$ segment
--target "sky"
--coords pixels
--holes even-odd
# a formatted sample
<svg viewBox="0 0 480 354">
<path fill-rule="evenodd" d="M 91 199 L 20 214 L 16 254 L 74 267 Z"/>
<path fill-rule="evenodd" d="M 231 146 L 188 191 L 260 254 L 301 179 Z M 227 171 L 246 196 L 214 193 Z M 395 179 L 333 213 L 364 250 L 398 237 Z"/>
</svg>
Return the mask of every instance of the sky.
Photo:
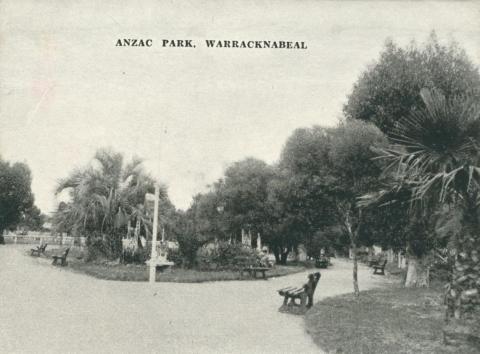
<svg viewBox="0 0 480 354">
<path fill-rule="evenodd" d="M 342 116 L 342 107 L 356 80 L 379 55 L 387 37 L 404 46 L 412 40 L 423 43 L 433 29 L 441 42 L 458 41 L 475 64 L 480 65 L 480 2 L 310 1 L 204 1 L 200 2 L 154 1 L 60 1 L 0 0 L 0 156 L 7 161 L 26 162 L 32 171 L 32 187 L 37 205 L 46 213 L 54 211 L 59 200 L 53 195 L 59 179 L 66 177 L 73 169 L 89 164 L 97 148 L 108 147 L 125 154 L 127 160 L 133 155 L 144 158 L 146 170 L 168 186 L 170 198 L 177 208 L 187 209 L 194 194 L 205 191 L 207 186 L 219 178 L 231 163 L 252 156 L 273 164 L 278 159 L 284 143 L 295 128 L 317 125 L 334 126 Z M 307 50 L 205 48 L 205 39 L 238 40 L 305 41 Z M 153 47 L 115 47 L 118 38 L 153 39 Z M 192 39 L 197 48 L 162 48 L 162 39 Z"/>
</svg>

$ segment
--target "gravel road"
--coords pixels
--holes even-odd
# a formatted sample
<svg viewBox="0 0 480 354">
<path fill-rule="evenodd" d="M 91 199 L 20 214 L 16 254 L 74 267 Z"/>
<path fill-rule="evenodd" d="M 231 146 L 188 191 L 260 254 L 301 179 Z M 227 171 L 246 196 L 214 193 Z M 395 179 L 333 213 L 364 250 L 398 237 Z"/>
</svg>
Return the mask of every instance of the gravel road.
<svg viewBox="0 0 480 354">
<path fill-rule="evenodd" d="M 47 261 L 26 255 L 24 246 L 5 245 L 0 247 L 0 353 L 163 353 L 321 353 L 305 330 L 303 317 L 277 312 L 282 300 L 275 290 L 291 285 L 302 285 L 306 280 L 307 272 L 267 280 L 215 282 L 198 284 L 164 283 L 153 284 L 99 280 L 50 265 Z M 315 300 L 352 291 L 351 262 L 333 259 L 333 267 L 321 271 L 322 275 L 315 296 Z M 372 275 L 368 268 L 360 265 L 359 278 L 361 290 L 380 286 L 386 282 L 384 277 Z"/>
</svg>

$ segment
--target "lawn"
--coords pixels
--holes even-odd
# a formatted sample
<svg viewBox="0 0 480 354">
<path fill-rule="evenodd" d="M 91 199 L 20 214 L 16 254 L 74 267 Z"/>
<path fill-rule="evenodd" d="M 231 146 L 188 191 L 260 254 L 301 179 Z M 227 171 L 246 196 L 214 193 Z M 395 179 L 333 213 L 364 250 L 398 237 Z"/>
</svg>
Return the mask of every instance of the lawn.
<svg viewBox="0 0 480 354">
<path fill-rule="evenodd" d="M 316 304 L 306 315 L 306 322 L 307 330 L 317 345 L 324 350 L 330 353 L 462 353 L 479 353 L 480 349 L 452 347 L 443 345 L 442 329 L 444 322 L 442 287 L 434 286 L 429 289 L 407 289 L 399 287 L 361 292 L 359 299 L 355 299 L 352 294 L 328 298 Z"/>
<path fill-rule="evenodd" d="M 66 268 L 74 271 L 92 276 L 100 279 L 122 281 L 148 281 L 149 275 L 149 270 L 147 265 L 127 264 L 129 265 L 104 262 L 84 262 L 82 258 L 82 252 L 76 249 L 72 249 L 68 257 L 68 265 Z M 156 280 L 160 282 L 177 282 L 194 283 L 212 281 L 241 280 L 247 280 L 252 279 L 245 274 L 241 277 L 239 271 L 228 270 L 218 271 L 201 271 L 193 269 L 185 269 L 173 267 L 162 272 L 157 271 L 156 276 Z M 265 274 L 268 278 L 281 276 L 301 272 L 307 269 L 303 264 L 285 266 L 277 265 Z M 50 258 L 55 251 L 50 249 L 45 252 L 45 257 Z"/>
</svg>

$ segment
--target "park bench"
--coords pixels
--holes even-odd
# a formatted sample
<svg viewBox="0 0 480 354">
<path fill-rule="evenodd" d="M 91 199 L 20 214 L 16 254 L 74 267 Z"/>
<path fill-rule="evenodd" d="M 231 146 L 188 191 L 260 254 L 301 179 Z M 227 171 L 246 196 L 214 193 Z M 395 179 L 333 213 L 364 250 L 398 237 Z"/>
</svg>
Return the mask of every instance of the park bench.
<svg viewBox="0 0 480 354">
<path fill-rule="evenodd" d="M 308 282 L 301 287 L 288 287 L 278 290 L 279 295 L 284 297 L 283 303 L 279 310 L 279 311 L 283 312 L 287 312 L 301 314 L 305 313 L 307 309 L 313 305 L 313 297 L 319 280 L 321 276 L 319 272 L 308 274 Z M 297 303 L 296 300 L 299 300 L 300 303 Z"/>
<path fill-rule="evenodd" d="M 261 273 L 263 279 L 266 279 L 266 272 L 270 270 L 270 268 L 266 267 L 256 267 L 250 266 L 252 267 L 245 267 L 240 269 L 240 276 L 244 276 L 242 275 L 246 272 L 248 273 L 250 277 L 256 278 L 257 277 L 257 273 Z"/>
<path fill-rule="evenodd" d="M 326 268 L 329 266 L 330 262 L 329 258 L 326 256 L 321 256 L 321 257 L 316 259 L 315 262 L 315 266 L 318 268 Z"/>
<path fill-rule="evenodd" d="M 69 252 L 70 248 L 66 248 L 63 252 L 62 254 L 53 255 L 52 257 L 53 259 L 52 265 L 58 265 L 58 260 L 62 261 L 61 262 L 60 265 L 63 266 L 67 265 L 66 259 Z"/>
<path fill-rule="evenodd" d="M 368 261 L 368 266 L 371 267 L 379 265 L 379 264 L 381 260 L 378 258 L 373 258 Z"/>
<path fill-rule="evenodd" d="M 31 249 L 31 256 L 40 256 L 42 253 L 43 255 L 48 244 L 46 243 L 44 244 Z"/>
<path fill-rule="evenodd" d="M 388 260 L 384 260 L 384 261 L 379 263 L 379 264 L 373 266 L 374 270 L 374 272 L 373 274 L 385 275 L 384 271 L 387 261 Z"/>
</svg>

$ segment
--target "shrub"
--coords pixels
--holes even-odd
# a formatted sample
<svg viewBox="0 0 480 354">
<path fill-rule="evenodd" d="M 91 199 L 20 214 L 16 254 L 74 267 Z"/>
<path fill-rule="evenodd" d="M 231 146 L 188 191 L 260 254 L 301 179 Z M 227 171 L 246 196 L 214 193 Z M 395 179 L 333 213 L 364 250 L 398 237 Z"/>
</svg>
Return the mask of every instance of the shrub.
<svg viewBox="0 0 480 354">
<path fill-rule="evenodd" d="M 87 254 L 86 261 L 92 261 L 100 259 L 107 259 L 111 260 L 119 258 L 122 252 L 121 235 L 117 234 L 113 235 L 104 235 L 98 232 L 94 231 L 87 234 L 86 247 L 87 245 Z"/>
<path fill-rule="evenodd" d="M 182 266 L 183 264 L 183 258 L 184 258 L 180 250 L 181 249 L 168 249 L 167 256 L 167 260 L 172 262 L 177 266 Z"/>
<path fill-rule="evenodd" d="M 86 243 L 87 249 L 87 254 L 85 258 L 86 261 L 88 262 L 106 258 L 107 248 L 102 238 L 94 237 L 87 237 Z"/>
<path fill-rule="evenodd" d="M 126 263 L 144 264 L 149 258 L 150 257 L 150 253 L 148 249 L 144 248 L 137 248 L 133 253 L 127 252 L 123 255 L 123 262 Z"/>
<path fill-rule="evenodd" d="M 261 258 L 256 251 L 244 245 L 240 244 L 230 244 L 226 242 L 220 242 L 217 247 L 217 248 L 213 250 L 210 256 L 210 260 L 215 263 L 221 268 L 233 269 L 241 267 L 245 267 L 250 266 L 259 265 Z"/>
<path fill-rule="evenodd" d="M 179 251 L 181 255 L 182 259 L 182 266 L 190 268 L 196 265 L 196 258 L 198 249 L 206 242 L 203 238 L 189 231 L 188 231 L 183 234 L 177 236 L 177 240 L 179 247 Z"/>
</svg>

